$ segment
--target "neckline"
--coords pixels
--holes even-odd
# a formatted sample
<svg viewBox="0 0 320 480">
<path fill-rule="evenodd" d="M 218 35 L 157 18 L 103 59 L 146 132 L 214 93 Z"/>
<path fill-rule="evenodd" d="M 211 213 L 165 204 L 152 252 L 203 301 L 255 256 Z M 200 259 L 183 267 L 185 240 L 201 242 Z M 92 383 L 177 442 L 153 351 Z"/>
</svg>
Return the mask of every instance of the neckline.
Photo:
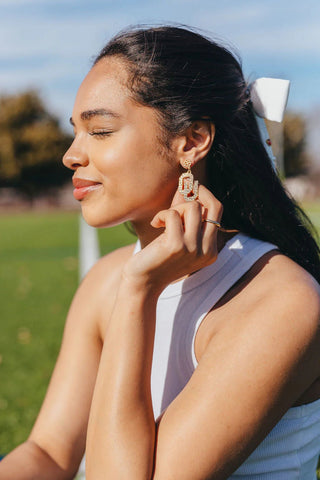
<svg viewBox="0 0 320 480">
<path fill-rule="evenodd" d="M 249 237 L 246 235 L 240 232 L 227 241 L 219 253 L 215 262 L 195 272 L 191 275 L 168 285 L 161 293 L 158 300 L 178 296 L 185 293 L 198 287 L 209 278 L 217 273 L 225 264 L 233 254 L 235 250 L 243 250 L 243 245 Z M 134 252 L 135 254 L 141 250 L 141 246 L 138 239 Z"/>
<path fill-rule="evenodd" d="M 216 261 L 209 265 L 195 272 L 191 275 L 168 285 L 162 292 L 159 299 L 181 295 L 182 293 L 186 293 L 198 287 L 205 282 L 211 277 L 219 272 L 232 255 L 234 246 L 242 248 L 243 240 L 248 237 L 241 233 L 238 233 L 226 242 L 225 244 L 218 254 Z"/>
</svg>

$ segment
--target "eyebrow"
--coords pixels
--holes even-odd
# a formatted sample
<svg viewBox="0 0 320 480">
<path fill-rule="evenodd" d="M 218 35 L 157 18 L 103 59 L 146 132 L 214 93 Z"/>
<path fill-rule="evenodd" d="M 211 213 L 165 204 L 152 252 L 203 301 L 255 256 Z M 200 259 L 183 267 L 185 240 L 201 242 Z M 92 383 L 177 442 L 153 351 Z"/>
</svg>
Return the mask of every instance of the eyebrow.
<svg viewBox="0 0 320 480">
<path fill-rule="evenodd" d="M 80 114 L 80 118 L 85 121 L 90 119 L 96 116 L 100 116 L 116 118 L 120 118 L 121 116 L 113 111 L 102 108 L 98 109 L 96 109 L 84 111 Z M 74 126 L 75 125 L 73 120 L 71 116 L 69 120 L 69 121 L 72 126 Z"/>
</svg>

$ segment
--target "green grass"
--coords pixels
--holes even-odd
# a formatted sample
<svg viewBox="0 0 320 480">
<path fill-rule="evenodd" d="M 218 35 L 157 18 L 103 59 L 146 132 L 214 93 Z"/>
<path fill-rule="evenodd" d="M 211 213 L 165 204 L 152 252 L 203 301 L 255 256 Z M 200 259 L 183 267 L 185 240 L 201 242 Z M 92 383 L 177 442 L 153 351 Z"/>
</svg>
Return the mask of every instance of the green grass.
<svg viewBox="0 0 320 480">
<path fill-rule="evenodd" d="M 37 214 L 29 213 L 24 215 L 0 216 L 0 282 L 1 288 L 0 315 L 1 321 L 0 346 L 0 454 L 6 453 L 26 439 L 43 399 L 59 348 L 65 319 L 72 297 L 78 285 L 78 213 Z M 134 242 L 135 238 L 122 226 L 99 232 L 102 254 L 106 253 L 121 245 Z"/>
<path fill-rule="evenodd" d="M 318 231 L 320 236 L 320 200 L 316 201 L 318 202 L 304 202 L 303 207 L 308 214 L 309 217 Z"/>
<path fill-rule="evenodd" d="M 26 213 L 0 217 L 0 282 L 1 288 L 0 315 L 1 321 L 0 346 L 0 453 L 4 454 L 26 439 L 43 399 L 59 348 L 65 319 L 70 302 L 78 284 L 78 213 L 63 213 L 44 214 Z M 122 245 L 134 242 L 135 238 L 121 225 L 114 228 L 99 231 L 101 251 L 104 254 Z M 304 205 L 316 227 L 320 230 L 320 202 Z"/>
</svg>

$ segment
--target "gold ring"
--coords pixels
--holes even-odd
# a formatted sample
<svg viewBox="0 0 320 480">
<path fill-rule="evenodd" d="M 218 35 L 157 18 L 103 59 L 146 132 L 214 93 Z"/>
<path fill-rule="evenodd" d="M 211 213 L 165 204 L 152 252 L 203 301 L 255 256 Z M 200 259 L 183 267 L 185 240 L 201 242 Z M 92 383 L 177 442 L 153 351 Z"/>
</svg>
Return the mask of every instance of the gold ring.
<svg viewBox="0 0 320 480">
<path fill-rule="evenodd" d="M 239 230 L 233 229 L 227 229 L 223 228 L 219 222 L 209 219 L 203 219 L 202 221 L 204 222 L 211 223 L 217 226 L 217 228 L 221 230 L 222 232 L 229 233 L 235 233 L 239 232 Z"/>
<path fill-rule="evenodd" d="M 209 219 L 203 219 L 203 222 L 211 223 L 217 226 L 217 228 L 221 228 L 221 224 L 219 222 Z"/>
</svg>

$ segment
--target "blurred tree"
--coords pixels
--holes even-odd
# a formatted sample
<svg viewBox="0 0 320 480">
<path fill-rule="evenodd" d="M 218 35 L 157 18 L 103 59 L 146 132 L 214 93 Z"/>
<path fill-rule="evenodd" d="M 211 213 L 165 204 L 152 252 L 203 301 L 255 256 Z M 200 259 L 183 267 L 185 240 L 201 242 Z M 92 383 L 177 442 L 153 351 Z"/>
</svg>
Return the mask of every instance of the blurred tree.
<svg viewBox="0 0 320 480">
<path fill-rule="evenodd" d="M 306 125 L 302 116 L 298 114 L 289 113 L 285 115 L 283 127 L 283 138 L 284 160 L 284 171 L 286 177 L 294 176 L 307 173 L 310 163 L 306 150 Z"/>
<path fill-rule="evenodd" d="M 14 186 L 32 198 L 49 187 L 64 184 L 70 177 L 70 173 L 62 164 L 61 159 L 72 140 L 71 136 L 63 132 L 59 125 L 58 121 L 45 107 L 37 92 L 31 90 L 20 94 L 0 96 L 0 186 Z"/>
</svg>

